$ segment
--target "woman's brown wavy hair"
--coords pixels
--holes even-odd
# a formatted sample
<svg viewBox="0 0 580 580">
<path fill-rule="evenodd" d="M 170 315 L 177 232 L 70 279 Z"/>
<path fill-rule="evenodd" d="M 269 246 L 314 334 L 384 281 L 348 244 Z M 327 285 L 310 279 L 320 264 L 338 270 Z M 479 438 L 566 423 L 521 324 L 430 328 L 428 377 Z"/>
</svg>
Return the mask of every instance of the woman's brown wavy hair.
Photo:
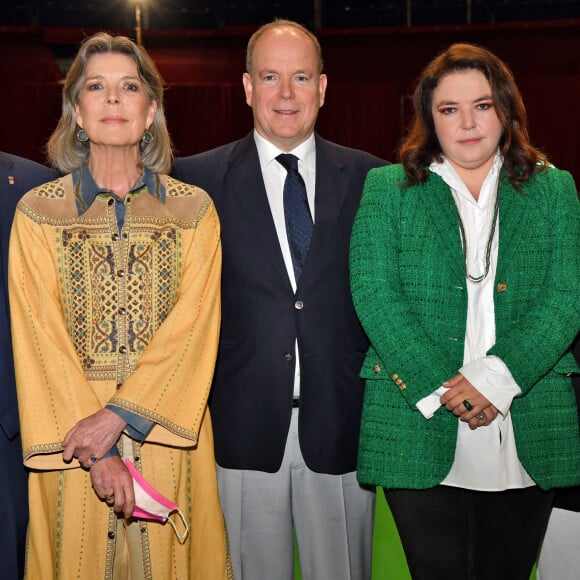
<svg viewBox="0 0 580 580">
<path fill-rule="evenodd" d="M 444 156 L 436 134 L 432 112 L 432 98 L 434 90 L 445 75 L 456 72 L 475 70 L 481 72 L 490 84 L 494 105 L 498 118 L 504 129 L 499 145 L 509 181 L 519 190 L 522 183 L 532 176 L 534 172 L 547 166 L 546 157 L 530 144 L 527 126 L 527 116 L 521 95 L 510 70 L 504 62 L 487 49 L 473 44 L 460 43 L 452 45 L 430 62 L 420 75 L 413 97 L 414 117 L 409 130 L 399 149 L 399 157 L 408 178 L 408 185 L 424 182 L 428 176 L 427 168 L 432 161 L 437 160 L 441 161 Z"/>
</svg>

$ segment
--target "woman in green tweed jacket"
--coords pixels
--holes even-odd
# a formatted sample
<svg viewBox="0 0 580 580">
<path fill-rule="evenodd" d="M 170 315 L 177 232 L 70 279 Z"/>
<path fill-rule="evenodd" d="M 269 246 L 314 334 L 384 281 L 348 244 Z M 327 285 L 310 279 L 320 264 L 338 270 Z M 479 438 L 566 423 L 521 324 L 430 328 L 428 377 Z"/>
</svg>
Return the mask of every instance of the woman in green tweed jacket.
<svg viewBox="0 0 580 580">
<path fill-rule="evenodd" d="M 414 580 L 513 580 L 529 578 L 551 507 L 553 488 L 580 484 L 580 439 L 574 395 L 567 375 L 578 368 L 568 349 L 580 326 L 580 211 L 574 183 L 569 173 L 555 169 L 528 141 L 526 114 L 518 89 L 507 66 L 492 53 L 476 45 L 454 44 L 424 69 L 414 94 L 415 119 L 400 151 L 401 163 L 369 172 L 351 240 L 351 284 L 355 307 L 371 343 L 361 374 L 367 381 L 359 452 L 358 478 L 362 483 L 382 486 L 395 519 Z"/>
</svg>

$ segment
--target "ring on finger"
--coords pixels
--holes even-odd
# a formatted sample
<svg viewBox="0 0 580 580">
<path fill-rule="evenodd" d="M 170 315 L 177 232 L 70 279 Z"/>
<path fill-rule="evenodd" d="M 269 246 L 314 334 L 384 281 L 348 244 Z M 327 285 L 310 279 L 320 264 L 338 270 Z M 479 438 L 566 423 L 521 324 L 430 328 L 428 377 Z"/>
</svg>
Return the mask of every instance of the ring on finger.
<svg viewBox="0 0 580 580">
<path fill-rule="evenodd" d="M 486 420 L 486 416 L 484 412 L 481 412 L 476 415 L 477 420 L 481 422 Z"/>
<path fill-rule="evenodd" d="M 472 410 L 473 408 L 472 404 L 467 400 L 464 400 L 463 403 L 465 407 L 468 412 Z"/>
</svg>

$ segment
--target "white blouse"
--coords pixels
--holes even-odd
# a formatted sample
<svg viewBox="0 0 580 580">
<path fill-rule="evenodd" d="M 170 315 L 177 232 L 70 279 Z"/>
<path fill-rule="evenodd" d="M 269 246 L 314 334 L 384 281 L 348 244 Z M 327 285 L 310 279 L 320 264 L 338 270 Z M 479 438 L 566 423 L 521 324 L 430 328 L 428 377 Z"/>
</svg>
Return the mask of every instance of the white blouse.
<svg viewBox="0 0 580 580">
<path fill-rule="evenodd" d="M 493 222 L 502 158 L 498 152 L 490 170 L 483 183 L 478 201 L 473 197 L 453 167 L 446 159 L 441 163 L 433 162 L 429 170 L 439 175 L 449 186 L 463 225 L 465 240 L 468 300 L 467 318 L 463 365 L 458 371 L 499 410 L 499 414 L 490 425 L 471 430 L 468 424 L 458 419 L 458 434 L 454 461 L 450 471 L 441 484 L 481 491 L 498 491 L 536 485 L 519 462 L 510 413 L 511 401 L 522 392 L 505 364 L 497 356 L 486 356 L 486 352 L 495 344 L 494 286 L 498 255 L 499 237 L 499 218 L 497 214 L 493 238 L 489 240 Z M 417 406 L 427 420 L 436 412 L 450 412 L 440 406 L 439 397 L 448 390 L 441 385 L 435 392 L 420 401 Z M 486 268 L 486 255 L 489 243 L 491 243 L 489 271 L 481 282 L 476 283 L 469 279 L 484 275 Z"/>
</svg>

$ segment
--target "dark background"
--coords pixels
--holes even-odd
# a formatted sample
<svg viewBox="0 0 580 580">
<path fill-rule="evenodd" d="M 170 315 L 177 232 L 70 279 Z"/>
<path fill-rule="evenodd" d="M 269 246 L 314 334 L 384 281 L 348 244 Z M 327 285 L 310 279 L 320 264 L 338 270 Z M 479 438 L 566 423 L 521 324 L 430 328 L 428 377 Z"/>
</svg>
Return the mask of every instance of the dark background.
<svg viewBox="0 0 580 580">
<path fill-rule="evenodd" d="M 183 0 L 2 0 L 0 24 L 51 27 L 57 26 L 131 28 L 134 24 L 135 4 L 142 5 L 146 27 L 166 29 L 218 29 L 230 26 L 262 24 L 276 17 L 287 17 L 298 21 L 312 28 L 359 27 L 480 23 L 492 23 L 514 21 L 578 18 L 580 10 L 578 0 L 345 0 L 295 0 L 289 3 L 276 0 L 217 0 L 211 1 Z"/>
<path fill-rule="evenodd" d="M 251 112 L 245 103 L 241 82 L 247 39 L 258 26 L 277 17 L 289 17 L 315 30 L 321 42 L 329 81 L 326 103 L 320 114 L 318 130 L 323 136 L 345 145 L 360 148 L 392 160 L 410 118 L 409 97 L 419 72 L 434 55 L 457 40 L 484 44 L 509 64 L 527 105 L 532 143 L 544 150 L 555 165 L 570 170 L 580 184 L 580 0 L 432 0 L 334 1 L 326 0 L 283 2 L 220 0 L 214 2 L 151 0 L 142 4 L 142 41 L 158 66 L 166 83 L 166 110 L 176 155 L 192 154 L 243 136 L 252 128 Z M 0 149 L 44 162 L 44 146 L 60 115 L 61 80 L 82 39 L 100 29 L 135 37 L 135 4 L 128 0 L 77 1 L 73 0 L 2 0 L 0 19 Z"/>
</svg>

